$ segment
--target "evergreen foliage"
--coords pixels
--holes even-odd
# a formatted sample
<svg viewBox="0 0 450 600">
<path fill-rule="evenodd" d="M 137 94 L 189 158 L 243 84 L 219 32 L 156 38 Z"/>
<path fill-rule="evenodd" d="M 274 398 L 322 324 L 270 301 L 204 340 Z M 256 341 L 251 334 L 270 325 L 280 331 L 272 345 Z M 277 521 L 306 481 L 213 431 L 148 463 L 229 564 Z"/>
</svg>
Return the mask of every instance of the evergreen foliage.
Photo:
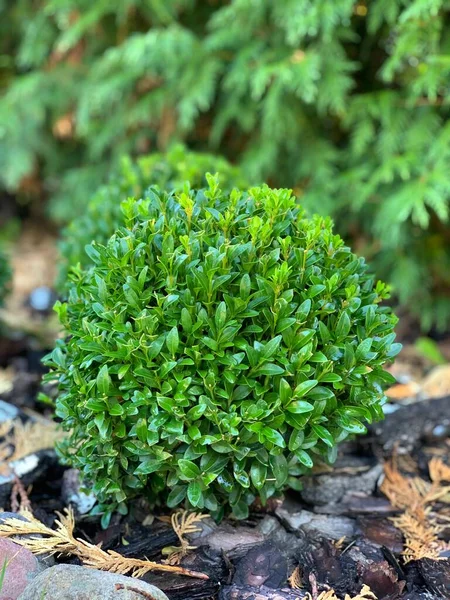
<svg viewBox="0 0 450 600">
<path fill-rule="evenodd" d="M 129 0 L 117 3 L 100 0 L 1 1 L 0 5 L 1 85 L 5 91 L 0 101 L 0 182 L 9 189 L 28 193 L 36 178 L 52 198 L 52 215 L 66 220 L 73 206 L 81 213 L 86 200 L 125 154 L 134 155 L 165 147 L 169 139 L 182 138 L 195 147 L 219 148 L 227 157 L 241 161 L 248 177 L 296 188 L 306 207 L 334 215 L 346 235 L 364 236 L 365 248 L 380 275 L 388 276 L 402 302 L 418 314 L 426 328 L 435 323 L 442 329 L 450 319 L 445 303 L 450 291 L 448 208 L 450 190 L 449 157 L 450 6 L 446 0 L 287 0 L 237 0 L 213 2 L 190 0 Z"/>
<path fill-rule="evenodd" d="M 0 247 L 0 307 L 2 306 L 8 291 L 11 276 L 11 272 L 8 259 Z"/>
<path fill-rule="evenodd" d="M 264 502 L 287 485 L 298 489 L 300 476 L 309 470 L 317 459 L 335 460 L 337 442 L 366 430 L 364 424 L 382 418 L 383 384 L 394 381 L 382 366 L 401 350 L 392 330 L 396 320 L 389 307 L 379 306 L 389 290 L 369 273 L 363 258 L 357 258 L 332 230 L 331 220 L 317 215 L 310 220 L 289 190 L 262 187 L 224 193 L 219 188 L 218 177 L 207 175 L 209 186 L 203 190 L 167 194 L 152 186 L 144 199 L 123 201 L 124 224 L 105 245 L 94 243 L 86 249 L 95 266 L 75 272 L 68 301 L 56 307 L 68 335 L 46 359 L 51 370 L 46 379 L 59 381 L 56 412 L 70 436 L 60 447 L 61 455 L 82 474 L 95 493 L 106 525 L 112 510 L 126 512 L 128 499 L 144 493 L 153 505 L 156 501 L 208 510 L 219 517 L 229 508 L 237 518 L 247 517 L 248 507 L 257 496 Z"/>
<path fill-rule="evenodd" d="M 79 264 L 83 267 L 92 262 L 84 247 L 92 242 L 105 243 L 123 223 L 123 215 L 121 209 L 121 201 L 129 196 L 141 197 L 149 186 L 156 185 L 167 191 L 181 191 L 187 184 L 195 188 L 200 188 L 206 185 L 205 173 L 219 173 L 220 185 L 226 189 L 248 187 L 244 177 L 239 168 L 231 165 L 224 158 L 203 153 L 188 152 L 182 145 L 173 146 L 167 153 L 156 153 L 141 157 L 134 162 L 128 156 L 122 160 L 120 169 L 114 175 L 108 185 L 101 186 L 88 203 L 85 213 L 74 220 L 63 230 L 60 246 L 61 257 L 59 279 L 59 287 L 63 289 L 67 281 L 67 274 L 70 267 Z"/>
</svg>

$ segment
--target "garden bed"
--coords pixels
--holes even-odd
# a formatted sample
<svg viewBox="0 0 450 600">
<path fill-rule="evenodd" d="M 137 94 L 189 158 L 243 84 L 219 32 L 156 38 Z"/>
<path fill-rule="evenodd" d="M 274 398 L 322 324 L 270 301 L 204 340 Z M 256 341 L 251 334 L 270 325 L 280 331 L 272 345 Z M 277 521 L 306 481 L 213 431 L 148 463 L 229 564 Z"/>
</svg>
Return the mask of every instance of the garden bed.
<svg viewBox="0 0 450 600">
<path fill-rule="evenodd" d="M 151 513 L 143 503 L 135 503 L 131 516 L 114 518 L 107 530 L 102 530 L 97 518 L 76 514 L 76 535 L 95 544 L 101 543 L 104 550 L 113 550 L 124 556 L 162 562 L 172 553 L 172 561 L 187 569 L 207 575 L 204 579 L 151 571 L 143 578 L 164 590 L 171 600 L 219 599 L 224 600 L 290 600 L 295 598 L 324 597 L 325 590 L 334 590 L 339 599 L 347 594 L 353 599 L 366 584 L 379 600 L 402 598 L 406 600 L 438 599 L 450 597 L 450 569 L 444 542 L 449 539 L 450 529 L 442 526 L 449 521 L 449 492 L 444 489 L 448 481 L 430 482 L 430 462 L 438 460 L 445 464 L 450 459 L 450 397 L 424 399 L 417 402 L 402 398 L 403 404 L 393 403 L 385 421 L 372 427 L 368 435 L 343 445 L 334 468 L 319 467 L 312 476 L 305 479 L 303 492 L 289 492 L 284 499 L 271 501 L 266 508 L 255 506 L 246 521 L 225 520 L 219 526 L 209 519 L 201 519 L 193 523 L 200 531 L 183 535 L 183 528 L 178 529 L 184 540 L 194 547 L 177 561 L 175 549 L 180 546 L 180 541 L 164 510 Z M 77 494 L 75 474 L 58 465 L 52 451 L 41 450 L 37 453 L 39 466 L 19 477 L 35 517 L 50 527 L 54 526 L 55 511 L 62 511 Z M 45 416 L 48 408 L 35 402 L 39 372 L 39 356 L 26 340 L 9 342 L 9 358 L 5 360 L 7 352 L 3 348 L 3 365 L 15 371 L 11 389 L 1 395 L 9 404 L 2 405 L 4 419 L 13 415 L 14 405 L 18 407 L 22 421 L 34 422 Z M 420 559 L 407 562 L 402 554 L 407 548 L 407 533 L 391 521 L 404 515 L 401 494 L 416 489 L 416 493 L 425 495 L 430 485 L 437 485 L 437 499 L 424 504 L 432 509 L 432 520 L 441 526 L 436 547 L 424 540 L 421 547 L 412 549 Z M 23 498 L 18 487 L 3 480 L 0 490 L 1 504 L 5 510 L 17 509 Z M 414 477 L 422 479 L 423 487 L 401 489 Z M 57 562 L 81 564 L 79 558 L 57 557 Z M 445 374 L 441 370 L 441 379 L 445 387 Z M 417 499 L 411 494 L 411 508 Z M 414 361 L 409 360 L 409 365 L 414 371 Z M 401 390 L 392 393 L 398 396 Z"/>
</svg>

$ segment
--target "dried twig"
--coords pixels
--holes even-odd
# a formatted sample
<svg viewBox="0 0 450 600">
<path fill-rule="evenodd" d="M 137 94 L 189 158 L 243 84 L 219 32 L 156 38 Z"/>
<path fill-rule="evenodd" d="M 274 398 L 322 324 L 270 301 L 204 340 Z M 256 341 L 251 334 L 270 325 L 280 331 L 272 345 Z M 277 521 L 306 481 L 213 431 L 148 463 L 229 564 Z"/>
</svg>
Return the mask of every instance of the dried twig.
<svg viewBox="0 0 450 600">
<path fill-rule="evenodd" d="M 200 531 L 198 524 L 200 521 L 208 517 L 208 515 L 180 510 L 175 512 L 169 517 L 162 517 L 159 519 L 165 522 L 170 522 L 180 542 L 180 546 L 176 547 L 172 546 L 163 549 L 163 553 L 169 556 L 164 562 L 167 564 L 174 565 L 179 564 L 182 558 L 186 555 L 189 550 L 194 550 L 197 546 L 191 546 L 184 536 L 190 533 L 194 533 Z"/>
<path fill-rule="evenodd" d="M 27 492 L 18 476 L 14 472 L 14 481 L 11 492 L 11 497 L 10 501 L 11 505 L 11 511 L 15 513 L 20 512 L 27 511 L 31 511 L 31 503 L 28 496 Z"/>
<path fill-rule="evenodd" d="M 26 511 L 23 514 L 27 520 L 23 521 L 15 518 L 5 519 L 0 525 L 0 537 L 13 537 L 15 542 L 25 547 L 35 554 L 60 554 L 77 556 L 86 566 L 119 574 L 129 574 L 134 577 L 141 577 L 149 571 L 160 571 L 208 580 L 208 575 L 179 567 L 145 560 L 124 557 L 113 550 L 104 551 L 99 547 L 84 540 L 73 537 L 75 524 L 73 510 L 70 508 L 65 510 L 64 516 L 58 513 L 59 519 L 55 521 L 56 526 L 55 530 L 49 528 L 33 516 L 30 512 Z M 32 537 L 38 533 L 40 537 Z"/>
<path fill-rule="evenodd" d="M 302 583 L 302 579 L 300 570 L 300 566 L 298 565 L 294 570 L 290 576 L 289 575 L 288 581 L 292 589 L 300 589 L 303 587 Z"/>
<path fill-rule="evenodd" d="M 347 593 L 344 600 L 378 600 L 372 591 L 371 591 L 369 586 L 364 585 L 360 592 L 355 596 L 351 598 Z M 305 600 L 339 600 L 339 599 L 334 590 L 330 590 L 323 592 L 315 598 L 308 593 Z"/>
<path fill-rule="evenodd" d="M 438 538 L 438 534 L 445 528 L 437 523 L 436 515 L 432 513 L 432 505 L 436 502 L 445 498 L 450 493 L 450 486 L 444 486 L 441 482 L 450 480 L 450 468 L 437 458 L 432 459 L 429 464 L 429 468 L 431 483 L 417 477 L 407 478 L 400 473 L 394 456 L 391 462 L 385 464 L 385 478 L 380 490 L 386 495 L 393 506 L 402 510 L 404 512 L 399 516 L 392 518 L 394 525 L 401 530 L 405 538 L 405 548 L 403 552 L 406 562 L 428 558 L 435 560 L 443 559 L 440 554 L 450 546 Z"/>
</svg>

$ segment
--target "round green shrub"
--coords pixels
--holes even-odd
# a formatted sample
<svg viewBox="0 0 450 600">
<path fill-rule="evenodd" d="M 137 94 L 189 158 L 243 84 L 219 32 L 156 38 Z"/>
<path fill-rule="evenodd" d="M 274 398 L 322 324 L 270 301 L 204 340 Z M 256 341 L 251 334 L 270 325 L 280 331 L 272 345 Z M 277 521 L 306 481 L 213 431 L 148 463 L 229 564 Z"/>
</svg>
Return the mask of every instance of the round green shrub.
<svg viewBox="0 0 450 600">
<path fill-rule="evenodd" d="M 95 267 L 75 274 L 68 301 L 55 307 L 69 336 L 46 358 L 51 370 L 47 378 L 60 382 L 56 412 L 71 435 L 60 447 L 61 456 L 80 471 L 100 501 L 99 512 L 124 511 L 131 497 L 144 494 L 151 501 L 207 509 L 219 517 L 229 508 L 237 518 L 245 517 L 256 496 L 263 501 L 288 486 L 299 489 L 299 478 L 318 460 L 335 460 L 337 444 L 351 434 L 364 433 L 364 423 L 383 418 L 383 385 L 393 379 L 381 366 L 401 350 L 392 330 L 397 318 L 379 302 L 388 296 L 385 284 L 375 283 L 365 264 L 332 231 L 332 221 L 318 216 L 308 220 L 290 190 L 261 187 L 222 194 L 216 177 L 208 176 L 209 188 L 195 192 L 168 194 L 153 187 L 145 200 L 123 202 L 124 224 L 105 245 L 95 243 L 86 249 Z"/>
<path fill-rule="evenodd" d="M 79 263 L 84 267 L 92 263 L 85 251 L 85 246 L 94 240 L 99 243 L 106 243 L 109 238 L 123 223 L 123 217 L 120 207 L 121 201 L 128 196 L 140 198 L 149 186 L 155 185 L 168 191 L 181 190 L 188 182 L 194 188 L 203 187 L 206 183 L 205 174 L 219 172 L 220 182 L 225 189 L 248 187 L 245 179 L 239 168 L 230 164 L 224 158 L 206 153 L 190 152 L 183 145 L 174 145 L 167 153 L 156 153 L 140 157 L 135 163 L 128 157 L 123 158 L 121 167 L 108 184 L 99 188 L 89 202 L 85 213 L 71 222 L 62 232 L 60 247 L 61 260 L 57 286 L 64 290 L 69 269 Z"/>
</svg>

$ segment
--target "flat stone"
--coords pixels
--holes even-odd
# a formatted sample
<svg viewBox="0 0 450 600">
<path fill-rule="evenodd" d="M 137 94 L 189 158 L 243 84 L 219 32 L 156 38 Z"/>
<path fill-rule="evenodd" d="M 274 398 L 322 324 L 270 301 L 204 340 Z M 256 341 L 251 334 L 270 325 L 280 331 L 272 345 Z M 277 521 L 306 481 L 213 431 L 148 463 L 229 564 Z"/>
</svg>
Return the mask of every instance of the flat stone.
<svg viewBox="0 0 450 600">
<path fill-rule="evenodd" d="M 271 515 L 266 515 L 258 525 L 256 529 L 260 532 L 263 536 L 268 537 L 279 531 L 282 527 L 278 519 Z"/>
<path fill-rule="evenodd" d="M 238 555 L 243 550 L 262 543 L 265 539 L 263 534 L 257 530 L 245 527 L 234 528 L 227 524 L 219 526 L 211 535 L 196 541 L 196 545 L 208 545 L 211 549 L 221 550 L 228 554 L 238 550 Z"/>
<path fill-rule="evenodd" d="M 303 481 L 303 488 L 300 493 L 302 498 L 306 503 L 317 506 L 340 502 L 344 496 L 349 493 L 364 493 L 371 495 L 376 488 L 377 482 L 383 472 L 383 468 L 381 464 L 377 464 L 373 466 L 367 466 L 362 459 L 361 461 L 355 461 L 356 464 L 351 466 L 350 469 L 354 469 L 354 473 L 339 473 L 339 468 L 336 468 L 334 472 L 327 474 L 305 477 Z"/>
<path fill-rule="evenodd" d="M 141 580 L 129 577 L 87 568 L 81 566 L 61 564 L 47 569 L 33 580 L 17 600 L 36 600 L 41 598 L 55 600 L 168 600 L 167 596 L 156 587 Z"/>
<path fill-rule="evenodd" d="M 338 540 L 343 537 L 350 538 L 356 534 L 357 528 L 356 524 L 354 520 L 343 516 L 336 516 L 320 515 L 304 510 L 300 510 L 295 512 L 291 512 L 283 507 L 277 509 L 276 514 L 287 527 L 292 531 L 302 530 L 311 537 L 322 537 L 331 540 Z"/>
<path fill-rule="evenodd" d="M 30 551 L 23 547 L 6 538 L 0 538 L 0 568 L 3 568 L 5 561 L 7 563 L 2 587 L 0 595 L 1 600 L 17 600 L 22 593 L 38 574 L 42 572 L 45 567 L 38 560 Z"/>
</svg>

